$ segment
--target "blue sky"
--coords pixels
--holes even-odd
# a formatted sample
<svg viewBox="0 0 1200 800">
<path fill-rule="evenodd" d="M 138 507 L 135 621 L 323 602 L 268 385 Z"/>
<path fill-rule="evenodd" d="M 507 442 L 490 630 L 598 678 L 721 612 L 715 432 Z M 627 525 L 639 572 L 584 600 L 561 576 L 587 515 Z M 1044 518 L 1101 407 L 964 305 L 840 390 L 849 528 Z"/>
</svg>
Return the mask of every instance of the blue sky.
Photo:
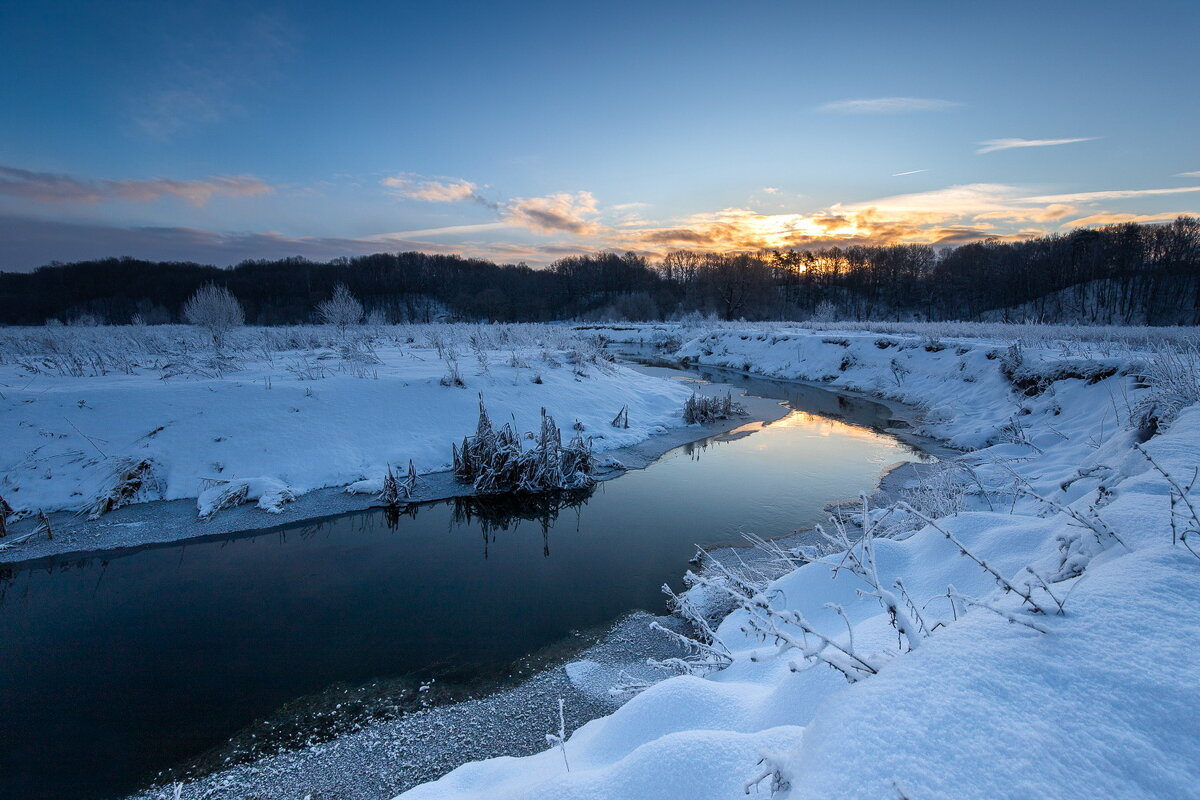
<svg viewBox="0 0 1200 800">
<path fill-rule="evenodd" d="M 803 3 L 403 3 L 43 2 L 0 7 L 0 109 L 0 270 L 25 270 L 49 261 L 124 254 L 228 264 L 249 257 L 346 255 L 396 249 L 456 252 L 540 265 L 564 254 L 611 247 L 655 254 L 676 248 L 727 250 L 884 241 L 956 242 L 984 236 L 1024 236 L 1125 219 L 1151 220 L 1200 211 L 1199 3 Z"/>
</svg>

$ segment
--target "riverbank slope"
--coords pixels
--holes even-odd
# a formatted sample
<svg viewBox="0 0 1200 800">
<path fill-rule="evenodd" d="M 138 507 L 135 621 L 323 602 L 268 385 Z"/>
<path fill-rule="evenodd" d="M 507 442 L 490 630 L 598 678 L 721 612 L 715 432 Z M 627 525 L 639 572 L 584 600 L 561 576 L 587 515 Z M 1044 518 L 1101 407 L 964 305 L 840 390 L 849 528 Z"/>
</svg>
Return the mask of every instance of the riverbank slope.
<svg viewBox="0 0 1200 800">
<path fill-rule="evenodd" d="M 1193 797 L 1200 780 L 1200 705 L 1196 698 L 1200 563 L 1184 537 L 1200 525 L 1189 488 L 1200 460 L 1200 384 L 1195 351 L 1186 347 L 1122 348 L 1067 340 L 1032 346 L 1012 341 L 749 326 L 703 333 L 678 347 L 679 356 L 765 375 L 818 381 L 923 405 L 925 430 L 969 452 L 899 492 L 901 502 L 889 508 L 859 510 L 858 525 L 813 562 L 814 553 L 778 552 L 782 575 L 760 583 L 734 570 L 708 569 L 684 599 L 698 627 L 694 657 L 673 664 L 685 674 L 652 685 L 613 714 L 582 726 L 561 746 L 531 757 L 474 762 L 401 796 L 410 800 L 482 798 L 732 798 L 756 790 L 779 797 L 862 798 Z M 723 604 L 733 612 L 711 617 Z"/>
</svg>

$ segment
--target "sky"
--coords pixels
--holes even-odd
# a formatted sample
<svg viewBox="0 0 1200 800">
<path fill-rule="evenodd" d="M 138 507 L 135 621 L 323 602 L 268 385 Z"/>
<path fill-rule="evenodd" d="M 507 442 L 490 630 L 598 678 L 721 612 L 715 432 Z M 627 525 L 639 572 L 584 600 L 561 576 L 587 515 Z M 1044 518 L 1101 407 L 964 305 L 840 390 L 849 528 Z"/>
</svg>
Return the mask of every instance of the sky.
<svg viewBox="0 0 1200 800">
<path fill-rule="evenodd" d="M 316 259 L 398 250 L 455 253 L 541 267 L 564 255 L 607 249 L 658 256 L 675 249 L 731 252 L 870 243 L 952 244 L 989 237 L 1019 238 L 1120 221 L 1156 221 L 1200 212 L 1200 2 L 823 3 L 778 1 L 582 3 L 238 2 L 8 1 L 0 11 L 0 271 L 25 271 L 50 262 L 122 255 L 217 264 L 298 255 Z"/>
</svg>

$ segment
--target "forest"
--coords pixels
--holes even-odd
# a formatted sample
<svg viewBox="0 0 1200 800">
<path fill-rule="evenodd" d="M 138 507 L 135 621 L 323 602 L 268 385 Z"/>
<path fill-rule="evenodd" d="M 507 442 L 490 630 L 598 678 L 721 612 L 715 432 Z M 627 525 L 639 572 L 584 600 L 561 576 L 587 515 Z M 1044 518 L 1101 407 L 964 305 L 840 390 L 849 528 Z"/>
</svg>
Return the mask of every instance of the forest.
<svg viewBox="0 0 1200 800">
<path fill-rule="evenodd" d="M 206 283 L 227 287 L 243 304 L 249 324 L 270 325 L 309 322 L 337 284 L 346 284 L 374 322 L 606 320 L 661 320 L 696 314 L 728 319 L 972 320 L 1104 324 L 1200 324 L 1200 218 L 1181 217 L 1167 224 L 1121 224 L 1015 241 L 990 240 L 950 247 L 909 244 L 723 254 L 677 251 L 656 260 L 636 253 L 599 253 L 565 257 L 542 269 L 463 257 L 412 252 L 377 254 L 319 262 L 298 257 L 244 262 L 232 267 L 114 258 L 44 266 L 30 273 L 0 272 L 0 325 L 38 325 L 47 323 L 156 324 L 178 321 L 187 298 Z"/>
</svg>

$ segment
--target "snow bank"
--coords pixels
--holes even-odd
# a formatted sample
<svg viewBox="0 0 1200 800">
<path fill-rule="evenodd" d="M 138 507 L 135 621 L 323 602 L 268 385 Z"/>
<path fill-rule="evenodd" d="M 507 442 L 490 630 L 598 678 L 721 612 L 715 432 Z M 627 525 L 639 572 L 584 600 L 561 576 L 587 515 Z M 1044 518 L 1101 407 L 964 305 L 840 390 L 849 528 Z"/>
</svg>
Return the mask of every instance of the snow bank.
<svg viewBox="0 0 1200 800">
<path fill-rule="evenodd" d="M 922 405 L 927 430 L 969 451 L 943 468 L 938 480 L 914 479 L 898 498 L 909 504 L 868 516 L 870 536 L 852 549 L 870 569 L 833 569 L 853 561 L 842 552 L 793 570 L 766 586 L 738 587 L 746 600 L 718 626 L 713 647 L 725 653 L 728 666 L 703 676 L 683 674 L 652 685 L 614 713 L 582 726 L 565 744 L 570 771 L 557 748 L 526 758 L 502 758 L 469 764 L 401 796 L 409 800 L 732 798 L 756 791 L 785 798 L 991 798 L 1200 797 L 1200 663 L 1193 655 L 1200 642 L 1200 559 L 1172 540 L 1193 520 L 1162 471 L 1187 484 L 1200 460 L 1200 407 L 1192 405 L 1148 425 L 1156 389 L 1143 381 L 1151 354 L 1130 353 L 1084 358 L 1052 348 L 1013 347 L 1011 341 L 750 329 L 709 332 L 683 345 L 680 354 L 699 361 L 780 377 L 820 381 Z M 846 652 L 868 666 L 849 679 L 833 667 Z M 886 606 L 889 597 L 912 627 L 902 636 Z M 696 591 L 720 589 L 720 573 L 706 573 Z M 580 663 L 573 679 L 593 685 L 597 671 Z"/>
<path fill-rule="evenodd" d="M 679 412 L 690 392 L 686 387 L 607 362 L 594 348 L 551 326 L 407 326 L 354 332 L 355 339 L 338 340 L 333 329 L 244 329 L 218 360 L 193 330 L 182 328 L 7 331 L 0 344 L 0 493 L 19 514 L 91 508 L 99 496 L 113 492 L 114 478 L 131 463 L 149 463 L 152 471 L 127 501 L 200 497 L 199 511 L 210 514 L 230 491 L 275 512 L 291 497 L 319 488 L 380 480 L 390 463 L 403 471 L 411 459 L 421 473 L 448 469 L 452 443 L 475 430 L 480 393 L 497 424 L 512 421 L 519 432 L 536 430 L 544 406 L 568 435 L 591 437 L 597 452 L 627 446 L 682 423 Z M 628 408 L 628 428 L 609 424 L 623 406 Z"/>
</svg>

